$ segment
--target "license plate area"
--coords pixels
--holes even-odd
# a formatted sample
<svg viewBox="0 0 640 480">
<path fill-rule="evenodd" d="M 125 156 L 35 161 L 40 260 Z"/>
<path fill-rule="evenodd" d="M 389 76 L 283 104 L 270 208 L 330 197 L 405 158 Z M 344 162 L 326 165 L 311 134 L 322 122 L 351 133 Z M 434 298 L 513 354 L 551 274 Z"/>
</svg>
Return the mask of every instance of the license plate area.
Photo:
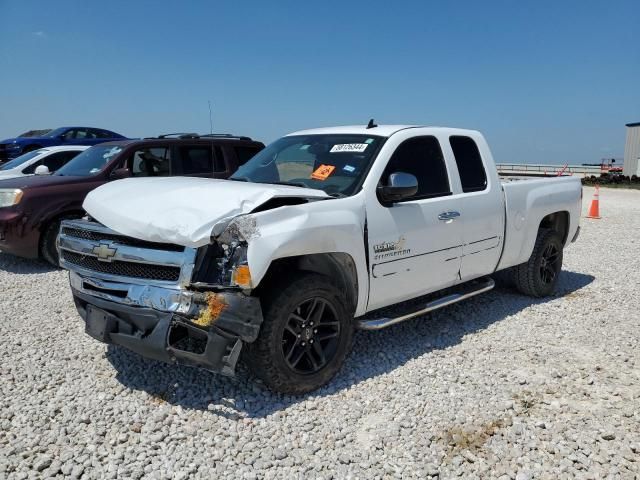
<svg viewBox="0 0 640 480">
<path fill-rule="evenodd" d="M 88 304 L 86 307 L 86 315 L 85 332 L 92 337 L 104 343 L 109 343 L 110 339 L 109 334 L 115 330 L 117 322 L 116 317 L 105 311 Z"/>
</svg>

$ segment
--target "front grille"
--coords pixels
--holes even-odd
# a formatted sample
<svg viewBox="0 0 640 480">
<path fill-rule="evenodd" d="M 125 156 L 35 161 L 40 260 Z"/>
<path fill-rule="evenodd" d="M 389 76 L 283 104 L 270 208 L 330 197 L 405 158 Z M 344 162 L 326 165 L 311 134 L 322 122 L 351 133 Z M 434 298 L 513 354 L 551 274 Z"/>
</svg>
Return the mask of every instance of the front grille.
<svg viewBox="0 0 640 480">
<path fill-rule="evenodd" d="M 62 233 L 71 237 L 72 237 L 95 241 L 113 241 L 123 245 L 160 250 L 182 252 L 185 247 L 179 245 L 150 242 L 129 237 L 121 236 L 116 234 L 104 233 L 88 230 L 84 230 L 68 227 L 63 227 Z"/>
<path fill-rule="evenodd" d="M 140 263 L 120 261 L 114 261 L 109 263 L 100 261 L 96 258 L 64 250 L 61 252 L 63 260 L 66 262 L 91 271 L 118 276 L 164 281 L 170 281 L 174 282 L 178 281 L 180 274 L 180 268 L 171 266 L 153 265 Z"/>
</svg>

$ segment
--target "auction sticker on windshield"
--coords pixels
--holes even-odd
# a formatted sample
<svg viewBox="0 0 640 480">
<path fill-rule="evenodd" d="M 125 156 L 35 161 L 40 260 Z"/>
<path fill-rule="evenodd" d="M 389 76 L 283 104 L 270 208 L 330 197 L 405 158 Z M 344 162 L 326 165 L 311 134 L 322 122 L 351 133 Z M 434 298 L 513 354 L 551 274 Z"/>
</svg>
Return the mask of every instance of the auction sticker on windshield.
<svg viewBox="0 0 640 480">
<path fill-rule="evenodd" d="M 330 153 L 353 152 L 359 153 L 364 152 L 368 145 L 364 143 L 353 143 L 351 144 L 336 144 L 331 148 Z"/>
<path fill-rule="evenodd" d="M 321 164 L 311 175 L 312 179 L 324 181 L 330 176 L 335 169 L 335 166 L 331 165 L 327 165 Z"/>
</svg>

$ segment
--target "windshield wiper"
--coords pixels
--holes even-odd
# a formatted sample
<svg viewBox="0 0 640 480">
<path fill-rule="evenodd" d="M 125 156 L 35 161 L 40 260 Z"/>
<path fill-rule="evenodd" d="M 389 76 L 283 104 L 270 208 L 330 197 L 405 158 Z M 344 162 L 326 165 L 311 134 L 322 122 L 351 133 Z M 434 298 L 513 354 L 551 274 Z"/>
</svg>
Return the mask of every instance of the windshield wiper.
<svg viewBox="0 0 640 480">
<path fill-rule="evenodd" d="M 268 182 L 268 183 L 280 185 L 297 186 L 295 187 L 309 188 L 307 185 L 302 182 L 291 182 L 283 181 L 279 181 L 277 182 Z"/>
<path fill-rule="evenodd" d="M 228 180 L 237 181 L 247 182 L 251 182 L 251 180 L 247 177 L 229 177 Z"/>
</svg>

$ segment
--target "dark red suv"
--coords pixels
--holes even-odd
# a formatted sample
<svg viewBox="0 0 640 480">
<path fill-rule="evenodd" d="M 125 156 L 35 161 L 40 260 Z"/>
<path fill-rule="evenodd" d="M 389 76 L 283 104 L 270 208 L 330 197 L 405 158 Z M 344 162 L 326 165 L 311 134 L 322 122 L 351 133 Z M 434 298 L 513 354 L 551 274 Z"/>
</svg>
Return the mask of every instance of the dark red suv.
<svg viewBox="0 0 640 480">
<path fill-rule="evenodd" d="M 126 140 L 103 143 L 84 151 L 52 175 L 25 177 L 0 181 L 0 251 L 28 258 L 42 257 L 57 267 L 58 257 L 55 242 L 61 219 L 78 218 L 84 215 L 82 204 L 86 195 L 92 190 L 109 181 L 128 177 L 151 176 L 189 176 L 226 178 L 251 157 L 264 148 L 264 144 L 244 136 L 220 135 L 175 134 L 140 140 Z"/>
</svg>

